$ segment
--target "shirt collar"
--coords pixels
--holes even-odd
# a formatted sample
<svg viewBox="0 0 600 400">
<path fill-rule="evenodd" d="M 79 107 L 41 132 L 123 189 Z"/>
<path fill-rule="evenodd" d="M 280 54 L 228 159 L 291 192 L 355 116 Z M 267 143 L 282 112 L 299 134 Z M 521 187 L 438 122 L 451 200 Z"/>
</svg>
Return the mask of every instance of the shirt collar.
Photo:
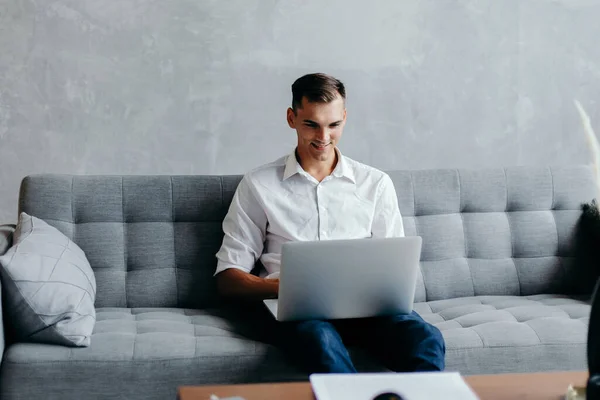
<svg viewBox="0 0 600 400">
<path fill-rule="evenodd" d="M 341 154 L 340 150 L 336 146 L 335 150 L 338 156 L 338 162 L 332 174 L 335 178 L 341 178 L 343 177 L 349 179 L 353 183 L 355 183 L 355 177 L 351 165 L 349 165 L 348 160 Z M 296 148 L 292 153 L 288 155 L 286 162 L 285 167 L 283 178 L 284 181 L 296 174 L 306 174 L 298 162 L 296 158 Z"/>
</svg>

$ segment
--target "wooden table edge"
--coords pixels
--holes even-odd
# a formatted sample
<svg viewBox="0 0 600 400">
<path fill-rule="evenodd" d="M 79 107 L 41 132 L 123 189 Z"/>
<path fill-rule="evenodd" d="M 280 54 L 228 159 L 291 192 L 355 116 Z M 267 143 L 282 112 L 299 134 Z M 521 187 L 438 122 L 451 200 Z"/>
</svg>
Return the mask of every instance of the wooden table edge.
<svg viewBox="0 0 600 400">
<path fill-rule="evenodd" d="M 588 376 L 588 371 L 554 371 L 548 372 L 493 374 L 463 376 L 465 381 L 482 400 L 503 398 L 502 393 L 509 393 L 513 396 L 522 396 L 533 399 L 542 398 L 563 398 L 558 396 L 564 396 L 569 384 L 585 386 Z M 228 385 L 211 385 L 181 386 L 177 392 L 177 398 L 181 400 L 208 400 L 211 393 L 221 397 L 250 396 L 247 400 L 256 399 L 261 391 L 268 390 L 269 397 L 276 398 L 314 400 L 314 395 L 309 381 L 295 382 L 258 383 Z M 533 388 L 535 396 L 530 396 Z"/>
</svg>

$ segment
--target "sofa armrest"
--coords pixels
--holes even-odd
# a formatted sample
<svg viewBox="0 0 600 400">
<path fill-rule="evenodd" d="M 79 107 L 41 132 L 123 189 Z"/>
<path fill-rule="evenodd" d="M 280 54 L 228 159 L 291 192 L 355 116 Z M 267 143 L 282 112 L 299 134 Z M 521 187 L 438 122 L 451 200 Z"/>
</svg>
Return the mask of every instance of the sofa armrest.
<svg viewBox="0 0 600 400">
<path fill-rule="evenodd" d="M 12 246 L 12 242 L 13 234 L 15 230 L 15 225 L 0 225 L 0 255 L 4 255 L 8 249 Z M 5 347 L 5 334 L 3 317 L 2 308 L 2 286 L 0 282 L 0 362 L 2 361 Z"/>
<path fill-rule="evenodd" d="M 12 246 L 12 239 L 16 226 L 11 224 L 7 224 L 5 225 L 0 225 L 0 256 L 5 254 L 8 249 Z"/>
</svg>

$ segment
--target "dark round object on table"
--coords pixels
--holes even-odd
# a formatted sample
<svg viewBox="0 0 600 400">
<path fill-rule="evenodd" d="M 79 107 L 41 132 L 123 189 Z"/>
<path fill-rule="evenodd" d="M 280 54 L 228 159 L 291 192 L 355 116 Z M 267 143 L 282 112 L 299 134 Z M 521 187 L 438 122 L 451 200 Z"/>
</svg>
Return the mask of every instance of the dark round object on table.
<svg viewBox="0 0 600 400">
<path fill-rule="evenodd" d="M 396 393 L 392 392 L 386 392 L 380 394 L 373 398 L 373 400 L 405 400 L 402 396 Z"/>
</svg>

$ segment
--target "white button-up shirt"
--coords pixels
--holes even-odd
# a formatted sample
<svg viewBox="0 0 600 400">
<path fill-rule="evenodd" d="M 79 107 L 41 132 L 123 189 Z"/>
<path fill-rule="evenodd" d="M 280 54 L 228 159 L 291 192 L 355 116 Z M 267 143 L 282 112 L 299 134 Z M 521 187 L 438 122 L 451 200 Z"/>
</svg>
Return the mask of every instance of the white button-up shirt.
<svg viewBox="0 0 600 400">
<path fill-rule="evenodd" d="M 260 276 L 270 275 L 279 272 L 282 244 L 288 241 L 307 241 L 377 237 L 393 237 L 404 236 L 404 229 L 394 186 L 389 176 L 381 171 L 343 156 L 337 148 L 338 162 L 333 172 L 320 182 L 302 169 L 295 156 L 295 152 L 247 173 L 240 182 L 223 223 L 224 239 L 221 247 L 217 254 L 218 262 L 215 274 L 233 267 L 250 273 L 259 258 L 266 271 L 261 271 Z"/>
</svg>

